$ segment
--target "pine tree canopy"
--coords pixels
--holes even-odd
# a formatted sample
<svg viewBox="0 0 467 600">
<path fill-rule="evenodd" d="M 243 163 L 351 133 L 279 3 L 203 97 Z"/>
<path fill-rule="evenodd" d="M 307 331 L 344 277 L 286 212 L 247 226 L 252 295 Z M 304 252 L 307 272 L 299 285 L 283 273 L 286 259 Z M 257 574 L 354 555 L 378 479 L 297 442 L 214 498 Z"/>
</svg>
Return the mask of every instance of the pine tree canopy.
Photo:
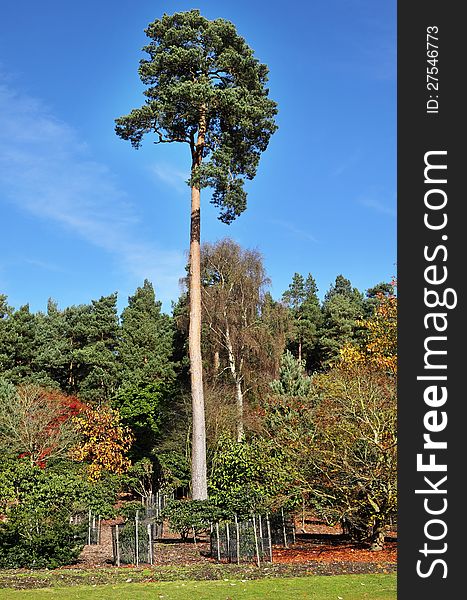
<svg viewBox="0 0 467 600">
<path fill-rule="evenodd" d="M 228 224 L 246 209 L 245 179 L 251 179 L 255 176 L 261 152 L 266 149 L 271 135 L 277 129 L 273 118 L 277 114 L 276 103 L 268 98 L 267 80 L 268 68 L 254 57 L 253 52 L 242 37 L 238 35 L 233 24 L 223 19 L 208 20 L 196 10 L 164 16 L 150 24 L 145 32 L 151 41 L 143 49 L 150 57 L 140 61 L 139 74 L 142 81 L 147 87 L 145 91 L 146 101 L 143 106 L 116 120 L 116 134 L 138 148 L 145 133 L 155 133 L 155 143 L 176 142 L 188 143 L 191 151 L 192 163 L 191 176 L 188 185 L 200 188 L 211 186 L 214 190 L 211 202 L 220 209 L 220 220 Z"/>
</svg>

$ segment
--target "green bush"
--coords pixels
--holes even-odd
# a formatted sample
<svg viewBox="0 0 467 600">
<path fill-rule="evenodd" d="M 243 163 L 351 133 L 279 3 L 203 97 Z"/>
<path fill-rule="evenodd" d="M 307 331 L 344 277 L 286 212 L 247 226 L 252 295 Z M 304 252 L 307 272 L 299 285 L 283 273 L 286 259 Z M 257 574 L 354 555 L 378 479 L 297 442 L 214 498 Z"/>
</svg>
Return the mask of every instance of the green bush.
<svg viewBox="0 0 467 600">
<path fill-rule="evenodd" d="M 171 491 L 177 488 L 188 488 L 190 484 L 191 473 L 190 468 L 190 463 L 185 453 L 174 450 L 168 450 L 157 453 L 157 457 L 162 481 L 162 486 L 165 491 Z"/>
<path fill-rule="evenodd" d="M 4 460 L 0 466 L 0 509 L 6 516 L 6 521 L 0 524 L 0 568 L 17 568 L 21 567 L 38 568 L 51 568 L 75 562 L 87 538 L 87 514 L 89 509 L 95 514 L 105 518 L 114 514 L 112 505 L 115 500 L 119 479 L 115 476 L 109 476 L 97 482 L 92 482 L 86 477 L 83 467 L 67 461 L 50 463 L 43 469 L 32 465 L 27 457 L 14 460 Z M 81 525 L 70 525 L 71 516 L 85 513 L 86 517 Z"/>
<path fill-rule="evenodd" d="M 74 563 L 82 548 L 77 539 L 78 529 L 70 525 L 63 514 L 44 511 L 28 507 L 18 506 L 9 511 L 7 521 L 0 524 L 0 568 L 53 568 Z"/>
<path fill-rule="evenodd" d="M 138 510 L 140 514 L 146 509 L 141 502 L 137 501 L 132 501 L 130 502 L 125 502 L 118 511 L 118 515 L 122 516 L 126 519 L 134 519 Z"/>
<path fill-rule="evenodd" d="M 280 453 L 265 440 L 254 439 L 240 443 L 226 436 L 220 437 L 213 460 L 211 476 L 209 482 L 209 496 L 213 504 L 217 506 L 229 514 L 237 514 L 239 518 L 244 518 L 255 512 L 271 512 L 285 505 L 290 499 L 290 493 L 293 488 L 292 474 L 288 471 Z"/>
<path fill-rule="evenodd" d="M 166 505 L 162 513 L 163 518 L 168 519 L 170 528 L 179 533 L 185 542 L 189 535 L 194 530 L 196 535 L 210 527 L 210 523 L 220 520 L 226 516 L 222 511 L 207 500 L 171 500 Z"/>
</svg>

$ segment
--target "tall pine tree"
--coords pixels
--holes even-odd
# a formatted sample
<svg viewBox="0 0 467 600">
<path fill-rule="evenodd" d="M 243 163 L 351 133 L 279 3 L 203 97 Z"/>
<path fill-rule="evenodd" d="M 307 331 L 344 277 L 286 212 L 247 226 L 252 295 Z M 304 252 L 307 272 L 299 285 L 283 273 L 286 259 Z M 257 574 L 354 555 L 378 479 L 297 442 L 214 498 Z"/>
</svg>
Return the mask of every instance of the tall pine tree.
<svg viewBox="0 0 467 600">
<path fill-rule="evenodd" d="M 151 40 L 144 49 L 150 57 L 140 62 L 139 74 L 145 86 L 146 104 L 117 120 L 116 133 L 138 149 L 145 134 L 154 133 L 157 143 L 187 143 L 191 159 L 191 200 L 189 282 L 190 319 L 189 324 L 189 350 L 193 422 L 192 433 L 192 494 L 194 499 L 207 499 L 206 441 L 201 342 L 200 192 L 203 187 L 213 187 L 212 201 L 220 210 L 220 220 L 229 224 L 246 209 L 246 193 L 243 187 L 245 179 L 251 179 L 255 176 L 260 157 L 276 127 L 274 120 L 277 111 L 275 102 L 269 99 L 266 86 L 268 69 L 255 58 L 252 51 L 230 22 L 220 19 L 211 21 L 200 15 L 198 10 L 166 15 L 150 24 L 145 33 Z"/>
</svg>

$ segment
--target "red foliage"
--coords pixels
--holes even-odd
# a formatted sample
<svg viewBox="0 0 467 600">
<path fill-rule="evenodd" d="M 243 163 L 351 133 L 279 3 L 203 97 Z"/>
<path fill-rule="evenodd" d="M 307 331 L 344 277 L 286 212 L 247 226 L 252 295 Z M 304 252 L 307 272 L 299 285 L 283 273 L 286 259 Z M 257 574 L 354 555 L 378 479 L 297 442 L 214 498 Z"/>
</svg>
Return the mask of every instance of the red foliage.
<svg viewBox="0 0 467 600">
<path fill-rule="evenodd" d="M 37 395 L 37 402 L 41 402 L 50 407 L 50 412 L 51 418 L 44 428 L 44 433 L 50 435 L 51 439 L 54 439 L 54 435 L 58 432 L 60 425 L 90 408 L 75 396 L 69 396 L 57 390 L 52 390 L 42 389 L 40 394 Z M 55 448 L 52 444 L 50 447 L 43 448 L 39 454 L 34 459 L 34 464 L 42 469 L 46 467 L 46 461 Z M 31 452 L 23 452 L 18 455 L 18 459 L 31 456 Z"/>
</svg>

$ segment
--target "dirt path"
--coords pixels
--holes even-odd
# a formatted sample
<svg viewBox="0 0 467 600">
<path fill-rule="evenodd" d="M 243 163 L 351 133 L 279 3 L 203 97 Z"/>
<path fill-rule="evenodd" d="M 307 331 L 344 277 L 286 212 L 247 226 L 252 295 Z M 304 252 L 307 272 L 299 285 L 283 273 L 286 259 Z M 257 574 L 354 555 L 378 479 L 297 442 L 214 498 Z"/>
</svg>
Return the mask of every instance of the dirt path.
<svg viewBox="0 0 467 600">
<path fill-rule="evenodd" d="M 99 566 L 108 566 L 113 564 L 113 557 L 112 542 L 111 525 L 107 523 L 103 522 L 101 526 L 101 537 L 100 544 L 92 545 L 85 545 L 79 557 L 77 567 L 89 568 Z"/>
</svg>

